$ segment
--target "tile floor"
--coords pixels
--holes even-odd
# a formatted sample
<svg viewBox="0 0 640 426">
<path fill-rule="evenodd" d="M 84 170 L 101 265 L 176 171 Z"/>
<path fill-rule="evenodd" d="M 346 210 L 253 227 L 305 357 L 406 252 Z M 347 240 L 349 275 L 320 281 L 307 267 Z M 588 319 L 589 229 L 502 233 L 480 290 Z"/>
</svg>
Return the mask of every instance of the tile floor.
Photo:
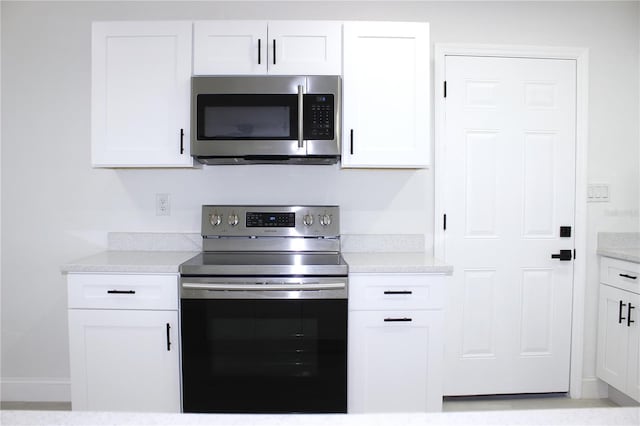
<svg viewBox="0 0 640 426">
<path fill-rule="evenodd" d="M 462 411 L 516 410 L 539 409 L 568 408 L 585 408 L 608 407 L 616 407 L 618 405 L 608 399 L 572 399 L 563 394 L 556 394 L 532 395 L 503 395 L 483 396 L 461 397 L 445 397 L 443 405 L 443 411 L 451 412 Z"/>
<path fill-rule="evenodd" d="M 446 397 L 443 406 L 443 411 L 448 412 L 471 411 L 506 410 L 546 409 L 559 408 L 579 408 L 614 407 L 618 405 L 607 399 L 572 399 L 563 394 L 549 394 L 544 396 L 538 395 L 481 396 L 467 397 Z M 0 409 L 7 410 L 70 410 L 72 405 L 68 402 L 0 402 Z"/>
</svg>

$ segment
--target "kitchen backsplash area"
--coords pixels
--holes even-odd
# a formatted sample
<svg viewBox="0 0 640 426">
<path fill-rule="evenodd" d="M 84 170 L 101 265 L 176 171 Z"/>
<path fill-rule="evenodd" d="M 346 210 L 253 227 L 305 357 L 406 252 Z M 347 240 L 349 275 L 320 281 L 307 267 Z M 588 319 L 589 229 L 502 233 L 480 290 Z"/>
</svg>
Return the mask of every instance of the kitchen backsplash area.
<svg viewBox="0 0 640 426">
<path fill-rule="evenodd" d="M 202 247 L 202 236 L 197 233 L 162 233 L 140 232 L 108 232 L 108 250 L 119 251 L 200 251 Z M 418 234 L 390 234 L 380 235 L 342 234 L 341 239 L 342 252 L 367 252 L 371 253 L 380 252 L 425 252 L 425 242 L 424 235 Z"/>
</svg>

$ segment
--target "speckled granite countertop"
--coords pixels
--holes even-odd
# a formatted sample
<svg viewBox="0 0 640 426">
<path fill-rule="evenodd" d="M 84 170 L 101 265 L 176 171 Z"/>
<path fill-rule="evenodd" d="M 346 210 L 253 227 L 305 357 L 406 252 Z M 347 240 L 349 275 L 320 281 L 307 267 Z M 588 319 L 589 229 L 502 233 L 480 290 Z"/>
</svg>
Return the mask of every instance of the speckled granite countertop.
<svg viewBox="0 0 640 426">
<path fill-rule="evenodd" d="M 180 264 L 199 253 L 190 251 L 106 251 L 62 265 L 61 269 L 63 273 L 178 273 Z M 381 252 L 377 253 L 343 253 L 343 256 L 348 264 L 350 273 L 437 273 L 452 274 L 452 267 L 420 252 L 414 253 Z"/>
<path fill-rule="evenodd" d="M 640 233 L 628 232 L 623 233 L 601 232 L 598 235 L 598 243 L 597 254 L 604 256 L 637 263 L 640 263 Z"/>
<path fill-rule="evenodd" d="M 451 275 L 453 271 L 453 267 L 442 262 L 422 252 L 391 252 L 361 253 L 351 252 L 342 254 L 349 267 L 349 273 L 439 273 Z"/>
<path fill-rule="evenodd" d="M 307 415 L 295 414 L 270 415 L 200 414 L 119 413 L 63 411 L 0 411 L 0 423 L 4 425 L 168 425 L 262 426 L 420 426 L 443 425 L 604 425 L 611 426 L 640 424 L 640 407 L 627 407 L 625 408 L 595 408 L 491 411 L 426 413 L 368 414 L 311 414 Z"/>
<path fill-rule="evenodd" d="M 115 250 L 102 252 L 95 255 L 80 259 L 61 266 L 62 273 L 174 273 L 178 273 L 180 264 L 199 253 L 190 251 L 119 251 Z"/>
<path fill-rule="evenodd" d="M 180 264 L 199 253 L 201 245 L 201 238 L 198 234 L 126 233 L 110 233 L 108 237 L 109 243 L 109 250 L 61 265 L 62 273 L 178 273 Z M 345 235 L 342 242 L 343 256 L 348 264 L 350 273 L 437 273 L 452 274 L 452 267 L 424 253 L 424 237 L 420 235 Z"/>
<path fill-rule="evenodd" d="M 613 248 L 609 249 L 598 249 L 597 253 L 602 256 L 610 257 L 631 262 L 640 263 L 640 248 Z"/>
</svg>

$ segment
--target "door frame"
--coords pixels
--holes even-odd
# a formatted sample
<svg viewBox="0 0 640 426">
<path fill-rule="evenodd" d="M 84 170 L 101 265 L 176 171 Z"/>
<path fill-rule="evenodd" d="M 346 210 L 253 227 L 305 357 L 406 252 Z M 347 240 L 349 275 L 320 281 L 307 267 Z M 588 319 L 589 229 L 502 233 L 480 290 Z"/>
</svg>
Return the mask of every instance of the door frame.
<svg viewBox="0 0 640 426">
<path fill-rule="evenodd" d="M 497 45 L 446 43 L 436 43 L 434 53 L 435 68 L 434 73 L 435 140 L 434 147 L 434 256 L 445 260 L 445 233 L 443 229 L 445 172 L 444 167 L 445 121 L 444 84 L 446 56 L 510 57 L 515 58 L 560 59 L 576 61 L 576 158 L 574 243 L 577 257 L 574 261 L 574 273 L 572 299 L 572 315 L 569 396 L 576 399 L 581 398 L 583 394 L 584 328 L 585 296 L 586 292 L 587 224 L 587 164 L 588 142 L 588 68 L 589 52 L 587 48 L 539 46 Z"/>
</svg>

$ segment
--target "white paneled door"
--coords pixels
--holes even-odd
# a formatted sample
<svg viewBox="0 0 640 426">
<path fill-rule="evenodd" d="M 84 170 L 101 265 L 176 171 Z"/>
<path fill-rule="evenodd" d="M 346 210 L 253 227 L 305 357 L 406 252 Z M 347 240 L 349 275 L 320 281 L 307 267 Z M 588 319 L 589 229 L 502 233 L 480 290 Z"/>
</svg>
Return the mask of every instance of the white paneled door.
<svg viewBox="0 0 640 426">
<path fill-rule="evenodd" d="M 447 56 L 445 62 L 446 83 L 444 164 L 445 258 L 454 267 L 447 317 L 445 395 L 454 395 L 565 392 L 569 391 L 573 262 L 551 257 L 562 250 L 573 258 L 574 238 L 576 122 L 576 60 L 456 56 Z M 571 227 L 571 236 L 561 236 L 561 227 Z"/>
</svg>

